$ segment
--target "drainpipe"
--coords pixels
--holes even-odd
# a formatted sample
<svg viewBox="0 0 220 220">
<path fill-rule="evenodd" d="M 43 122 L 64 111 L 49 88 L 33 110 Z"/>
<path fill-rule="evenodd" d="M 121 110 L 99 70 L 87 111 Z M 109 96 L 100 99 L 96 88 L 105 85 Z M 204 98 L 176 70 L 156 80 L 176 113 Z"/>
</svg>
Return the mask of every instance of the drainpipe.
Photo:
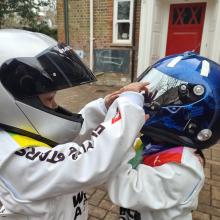
<svg viewBox="0 0 220 220">
<path fill-rule="evenodd" d="M 135 75 L 135 62 L 136 64 L 135 57 L 137 48 L 136 47 L 136 13 L 137 5 L 137 1 L 134 1 L 133 16 L 133 32 L 132 30 L 133 35 L 132 48 L 132 56 L 131 63 L 132 61 L 131 72 L 131 82 L 137 81 L 136 80 L 137 72 Z M 136 68 L 137 70 L 137 67 Z"/>
<path fill-rule="evenodd" d="M 90 0 L 90 69 L 93 70 L 93 39 L 94 41 L 93 36 L 93 0 Z"/>
<path fill-rule="evenodd" d="M 65 41 L 68 46 L 70 42 L 69 37 L 69 22 L 68 7 L 68 0 L 64 0 L 64 25 L 65 37 Z"/>
</svg>

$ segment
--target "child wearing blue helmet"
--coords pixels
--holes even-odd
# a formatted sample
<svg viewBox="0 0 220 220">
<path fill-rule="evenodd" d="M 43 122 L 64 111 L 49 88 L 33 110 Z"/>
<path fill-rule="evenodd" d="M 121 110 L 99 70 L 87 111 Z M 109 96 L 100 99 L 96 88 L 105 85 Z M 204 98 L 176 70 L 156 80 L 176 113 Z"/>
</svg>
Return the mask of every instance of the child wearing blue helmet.
<svg viewBox="0 0 220 220">
<path fill-rule="evenodd" d="M 203 168 L 205 162 L 202 150 L 211 146 L 218 140 L 219 136 L 218 128 L 220 124 L 220 86 L 218 85 L 220 80 L 220 66 L 216 63 L 206 58 L 191 52 L 187 52 L 182 54 L 170 56 L 160 60 L 149 68 L 139 77 L 138 81 L 146 81 L 150 83 L 147 94 L 145 96 L 145 113 L 149 116 L 141 130 L 141 136 L 135 142 L 135 152 L 129 154 L 108 183 L 108 190 L 111 200 L 116 204 L 124 208 L 120 208 L 120 220 L 192 220 L 192 211 L 197 208 L 198 200 L 198 196 L 204 184 L 205 177 Z"/>
</svg>

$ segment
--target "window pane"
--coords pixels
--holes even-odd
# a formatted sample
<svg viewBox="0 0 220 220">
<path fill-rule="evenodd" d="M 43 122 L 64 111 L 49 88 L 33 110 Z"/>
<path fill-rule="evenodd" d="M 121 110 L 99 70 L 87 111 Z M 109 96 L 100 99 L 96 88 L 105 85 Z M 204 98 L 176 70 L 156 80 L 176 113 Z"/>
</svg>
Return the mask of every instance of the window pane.
<svg viewBox="0 0 220 220">
<path fill-rule="evenodd" d="M 129 38 L 129 34 L 130 24 L 128 23 L 118 23 L 118 39 L 124 40 L 128 40 Z"/>
<path fill-rule="evenodd" d="M 186 24 L 191 24 L 189 23 L 192 17 L 192 12 L 191 7 L 187 7 L 184 9 L 183 18 L 183 23 Z"/>
<path fill-rule="evenodd" d="M 130 1 L 125 1 L 121 2 L 118 2 L 118 20 L 128 20 L 130 17 Z"/>
<path fill-rule="evenodd" d="M 197 23 L 198 24 L 200 24 L 202 15 L 202 10 L 203 8 L 202 7 L 196 8 L 196 7 L 193 9 L 196 14 L 194 15 L 196 15 Z"/>
<path fill-rule="evenodd" d="M 174 8 L 173 12 L 172 23 L 172 24 L 176 24 L 178 17 L 178 13 L 177 8 Z"/>
</svg>

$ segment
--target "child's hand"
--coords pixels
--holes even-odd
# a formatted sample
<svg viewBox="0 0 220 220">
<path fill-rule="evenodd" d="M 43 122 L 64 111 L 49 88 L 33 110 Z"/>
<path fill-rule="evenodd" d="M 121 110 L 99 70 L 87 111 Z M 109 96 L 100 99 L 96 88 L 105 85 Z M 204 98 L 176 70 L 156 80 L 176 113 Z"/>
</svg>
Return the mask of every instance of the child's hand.
<svg viewBox="0 0 220 220">
<path fill-rule="evenodd" d="M 119 90 L 122 94 L 122 92 L 130 91 L 139 92 L 144 91 L 144 92 L 148 90 L 146 86 L 150 84 L 147 82 L 135 82 L 133 83 L 132 83 L 128 85 L 125 86 Z"/>
<path fill-rule="evenodd" d="M 146 86 L 150 84 L 147 82 L 134 82 L 136 83 L 132 83 L 127 85 L 123 87 L 119 90 L 105 96 L 104 100 L 106 108 L 108 109 L 114 101 L 114 100 L 118 98 L 121 93 L 124 92 L 129 91 L 140 92 L 142 91 L 147 92 L 147 88 Z"/>
<path fill-rule="evenodd" d="M 150 117 L 150 115 L 149 114 L 145 114 L 145 121 L 147 121 Z"/>
<path fill-rule="evenodd" d="M 145 101 L 143 102 L 147 103 L 151 103 L 155 98 L 158 92 L 157 90 L 154 92 L 145 91 L 144 97 L 145 99 Z"/>
<path fill-rule="evenodd" d="M 114 101 L 114 100 L 118 98 L 120 93 L 121 93 L 119 89 L 118 91 L 116 91 L 112 93 L 105 96 L 104 101 L 106 108 L 108 109 Z"/>
</svg>

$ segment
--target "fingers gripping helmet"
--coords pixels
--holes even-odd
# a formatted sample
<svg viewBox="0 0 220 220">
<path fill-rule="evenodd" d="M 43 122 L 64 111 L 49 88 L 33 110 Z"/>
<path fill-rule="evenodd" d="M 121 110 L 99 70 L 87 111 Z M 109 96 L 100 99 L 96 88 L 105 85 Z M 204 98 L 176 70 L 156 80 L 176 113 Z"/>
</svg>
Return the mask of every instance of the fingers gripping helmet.
<svg viewBox="0 0 220 220">
<path fill-rule="evenodd" d="M 157 62 L 149 68 L 139 77 L 138 81 L 147 81 L 150 83 L 148 92 L 145 96 L 145 103 L 144 108 L 146 113 L 150 115 L 150 119 L 146 121 L 142 129 L 142 133 L 148 136 L 170 143 L 182 145 L 200 149 L 207 148 L 214 144 L 220 137 L 219 126 L 220 128 L 220 65 L 204 57 L 192 52 L 186 52 L 182 54 L 165 57 Z"/>
<path fill-rule="evenodd" d="M 10 29 L 2 29 L 0 32 L 0 106 L 0 127 L 12 131 L 45 140 L 50 143 L 63 143 L 72 139 L 77 135 L 81 127 L 82 122 L 82 118 L 79 114 L 74 114 L 60 107 L 55 110 L 44 107 L 37 96 L 40 94 L 58 90 L 94 81 L 95 77 L 92 73 L 82 62 L 69 46 L 64 45 L 45 35 L 22 30 Z"/>
</svg>

